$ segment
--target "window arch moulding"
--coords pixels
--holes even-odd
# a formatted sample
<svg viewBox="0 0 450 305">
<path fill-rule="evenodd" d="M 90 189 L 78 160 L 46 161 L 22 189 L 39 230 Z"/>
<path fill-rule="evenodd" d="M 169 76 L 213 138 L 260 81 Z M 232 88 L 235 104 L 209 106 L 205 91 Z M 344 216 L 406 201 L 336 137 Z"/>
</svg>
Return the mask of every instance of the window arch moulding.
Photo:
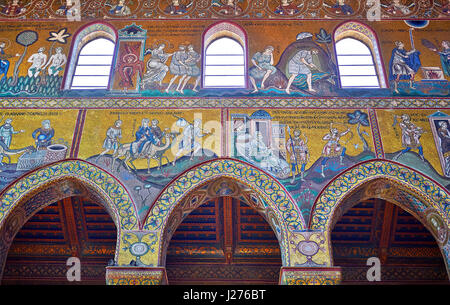
<svg viewBox="0 0 450 305">
<path fill-rule="evenodd" d="M 237 25 L 226 21 L 212 25 L 204 32 L 202 42 L 202 51 L 203 55 L 202 68 L 202 84 L 203 88 L 247 88 L 248 83 L 247 80 L 247 51 L 247 36 L 243 29 Z M 208 51 L 209 47 L 216 49 L 234 50 L 232 54 L 220 54 Z M 238 82 L 231 81 L 227 86 L 226 81 L 227 78 L 239 78 Z M 218 76 L 223 78 L 218 82 L 211 79 Z M 229 66 L 223 64 L 223 62 L 228 62 Z M 217 46 L 224 43 L 223 47 Z M 220 66 L 226 68 L 221 70 Z M 215 60 L 214 57 L 220 61 Z"/>
<path fill-rule="evenodd" d="M 382 58 L 378 42 L 378 40 L 374 31 L 366 25 L 358 22 L 353 21 L 349 21 L 337 27 L 334 32 L 334 44 L 346 38 L 352 38 L 361 42 L 367 46 L 371 52 L 379 83 L 379 88 L 388 88 L 388 85 L 385 72 Z"/>
<path fill-rule="evenodd" d="M 64 77 L 63 90 L 70 90 L 72 85 L 72 80 L 74 76 L 77 65 L 79 55 L 81 50 L 89 43 L 95 40 L 100 39 L 106 39 L 112 42 L 116 45 L 117 41 L 118 34 L 115 28 L 108 24 L 104 23 L 97 23 L 92 23 L 79 30 L 79 32 L 75 34 L 72 44 L 69 59 L 69 64 Z M 112 76 L 112 71 L 110 69 L 108 85 L 108 89 L 111 82 Z M 111 67 L 114 65 L 115 59 L 114 57 L 115 53 L 114 51 Z"/>
</svg>

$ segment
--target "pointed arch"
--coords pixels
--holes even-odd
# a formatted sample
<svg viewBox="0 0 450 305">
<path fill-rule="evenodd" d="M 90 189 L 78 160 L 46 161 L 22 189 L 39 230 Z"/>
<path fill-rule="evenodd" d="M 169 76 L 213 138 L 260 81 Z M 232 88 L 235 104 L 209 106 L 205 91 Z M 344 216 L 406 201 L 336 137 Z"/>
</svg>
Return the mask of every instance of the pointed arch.
<svg viewBox="0 0 450 305">
<path fill-rule="evenodd" d="M 251 189 L 263 199 L 266 210 L 276 219 L 283 240 L 280 241 L 281 249 L 285 252 L 283 255 L 284 264 L 288 264 L 289 260 L 288 231 L 297 231 L 305 229 L 305 223 L 302 215 L 297 205 L 283 185 L 270 175 L 255 167 L 242 161 L 229 158 L 224 158 L 205 162 L 194 167 L 181 174 L 163 190 L 152 206 L 147 216 L 143 226 L 144 230 L 159 232 L 159 253 L 161 253 L 164 242 L 162 240 L 166 227 L 170 225 L 168 220 L 174 210 L 191 192 L 212 181 L 221 178 L 229 178 Z"/>
<path fill-rule="evenodd" d="M 228 21 L 222 21 L 212 25 L 205 30 L 202 36 L 202 88 L 247 88 L 248 84 L 247 76 L 248 66 L 247 60 L 248 54 L 248 45 L 246 31 L 240 26 Z"/>
<path fill-rule="evenodd" d="M 334 179 L 325 187 L 316 200 L 313 207 L 308 229 L 326 232 L 329 243 L 332 229 L 339 218 L 356 203 L 373 198 L 383 199 L 397 205 L 411 214 L 423 224 L 432 234 L 436 240 L 443 255 L 449 277 L 450 275 L 450 200 L 449 191 L 430 178 L 406 166 L 387 160 L 376 160 L 358 164 L 344 172 Z"/>
<path fill-rule="evenodd" d="M 0 280 L 2 275 L 8 252 L 15 235 L 32 216 L 47 206 L 62 199 L 74 196 L 84 196 L 89 197 L 104 207 L 115 223 L 117 230 L 117 238 L 115 258 L 117 260 L 120 244 L 120 238 L 122 231 L 136 228 L 139 224 L 135 206 L 127 191 L 116 178 L 99 168 L 87 162 L 78 160 L 66 160 L 61 162 L 54 163 L 26 174 L 0 193 Z"/>
</svg>

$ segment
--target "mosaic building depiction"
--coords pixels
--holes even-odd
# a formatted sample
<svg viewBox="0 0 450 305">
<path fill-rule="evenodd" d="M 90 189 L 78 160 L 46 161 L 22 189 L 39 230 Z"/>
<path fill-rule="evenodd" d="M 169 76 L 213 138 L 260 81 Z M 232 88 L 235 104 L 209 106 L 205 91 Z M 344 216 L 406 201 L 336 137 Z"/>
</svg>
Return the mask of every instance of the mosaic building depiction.
<svg viewBox="0 0 450 305">
<path fill-rule="evenodd" d="M 381 283 L 409 284 L 426 283 L 450 283 L 450 2 L 441 0 L 385 0 L 189 1 L 113 1 L 107 0 L 65 1 L 0 1 L 0 284 L 56 284 L 67 281 L 67 258 L 78 257 L 84 266 L 80 283 L 113 285 L 216 284 L 310 285 L 369 284 L 367 259 L 376 257 L 382 265 Z"/>
</svg>

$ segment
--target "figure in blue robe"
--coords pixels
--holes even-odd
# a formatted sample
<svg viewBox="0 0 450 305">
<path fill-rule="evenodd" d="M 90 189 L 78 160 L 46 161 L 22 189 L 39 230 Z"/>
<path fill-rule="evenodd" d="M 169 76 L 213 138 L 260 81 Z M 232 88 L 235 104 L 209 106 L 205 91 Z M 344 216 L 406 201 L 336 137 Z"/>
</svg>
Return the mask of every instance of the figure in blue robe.
<svg viewBox="0 0 450 305">
<path fill-rule="evenodd" d="M 410 51 L 406 51 L 402 42 L 398 41 L 394 43 L 396 47 L 392 51 L 391 58 L 389 64 L 389 80 L 394 81 L 394 92 L 399 93 L 398 88 L 398 84 L 400 80 L 409 80 L 410 84 L 410 88 L 415 89 L 414 85 L 413 87 L 414 76 L 417 72 L 421 66 L 420 56 L 420 52 L 414 49 Z"/>
<path fill-rule="evenodd" d="M 4 49 L 5 44 L 3 42 L 0 46 L 0 75 L 3 75 L 1 79 L 0 80 L 0 84 L 7 76 L 7 74 L 9 69 L 10 63 L 8 59 L 7 60 L 8 56 L 5 54 Z"/>
<path fill-rule="evenodd" d="M 332 8 L 336 9 L 336 13 L 341 13 L 346 15 L 350 15 L 354 13 L 353 8 L 349 5 L 347 3 L 346 5 L 344 0 L 339 0 Z"/>
<path fill-rule="evenodd" d="M 449 77 L 450 75 L 450 42 L 448 41 L 442 41 L 443 50 L 437 53 L 439 54 L 442 67 L 445 76 Z"/>
<path fill-rule="evenodd" d="M 50 121 L 45 119 L 42 123 L 42 127 L 35 130 L 32 134 L 33 139 L 35 139 L 37 149 L 44 149 L 51 145 L 52 139 L 54 135 L 54 129 L 50 127 Z"/>
<path fill-rule="evenodd" d="M 142 151 L 146 143 L 150 143 L 155 145 L 159 144 L 159 140 L 152 132 L 151 127 L 149 127 L 149 120 L 147 119 L 143 119 L 142 124 L 138 131 L 135 133 L 136 139 L 132 144 L 130 148 L 130 151 L 133 156 L 135 153 L 140 154 Z M 137 145 L 137 151 L 133 151 L 133 147 L 135 147 L 137 143 L 138 147 Z"/>
</svg>

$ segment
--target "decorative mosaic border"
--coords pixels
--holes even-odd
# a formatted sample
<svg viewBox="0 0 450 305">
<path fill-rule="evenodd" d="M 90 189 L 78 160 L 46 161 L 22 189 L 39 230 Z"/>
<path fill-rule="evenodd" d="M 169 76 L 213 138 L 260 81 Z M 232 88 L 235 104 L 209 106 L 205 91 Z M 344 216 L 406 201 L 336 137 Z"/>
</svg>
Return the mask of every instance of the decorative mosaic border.
<svg viewBox="0 0 450 305">
<path fill-rule="evenodd" d="M 354 19 L 374 20 L 371 14 L 375 9 L 375 2 L 367 4 L 364 0 L 350 2 L 351 11 L 344 12 L 340 11 L 336 12 L 330 5 L 331 1 L 326 5 L 324 0 L 304 1 L 295 1 L 296 10 L 288 14 L 277 14 L 278 1 L 255 0 L 238 2 L 239 9 L 231 13 L 223 13 L 220 5 L 213 5 L 213 1 L 205 0 L 179 1 L 186 7 L 181 8 L 178 13 L 171 13 L 167 10 L 168 2 L 161 0 L 152 0 L 127 3 L 130 11 L 124 15 L 110 13 L 111 8 L 105 4 L 113 5 L 118 3 L 117 1 L 95 0 L 84 0 L 78 2 L 82 21 L 101 18 L 116 19 L 125 19 L 135 18 L 152 20 L 177 19 L 208 19 L 227 18 L 248 20 L 253 19 L 259 20 L 264 19 L 278 19 L 297 20 L 330 18 L 347 20 Z M 15 20 L 19 22 L 24 19 L 31 20 L 44 19 L 60 21 L 68 18 L 57 10 L 66 1 L 56 0 L 48 0 L 44 1 L 34 0 L 23 6 L 27 9 L 11 16 L 2 12 L 0 18 L 9 21 Z M 444 4 L 428 1 L 415 0 L 413 5 L 407 14 L 398 15 L 390 14 L 386 8 L 380 8 L 380 20 L 403 19 L 447 19 L 448 15 L 443 8 Z"/>
<path fill-rule="evenodd" d="M 121 228 L 129 230 L 138 227 L 138 222 L 134 205 L 126 190 L 114 177 L 97 167 L 89 163 L 79 160 L 65 160 L 34 171 L 23 177 L 8 187 L 7 189 L 0 193 L 0 224 L 2 226 L 8 214 L 28 195 L 50 183 L 66 178 L 72 178 L 85 183 L 94 188 L 105 200 L 111 210 L 115 212 Z"/>
<path fill-rule="evenodd" d="M 312 210 L 311 219 L 309 228 L 313 230 L 319 230 L 328 231 L 332 218 L 333 213 L 343 199 L 353 190 L 365 182 L 380 178 L 386 178 L 408 188 L 413 193 L 421 199 L 427 206 L 431 206 L 437 209 L 445 218 L 448 224 L 450 220 L 450 197 L 448 191 L 430 179 L 411 169 L 388 160 L 372 160 L 355 166 L 339 176 L 330 183 L 321 193 L 316 201 Z"/>
<path fill-rule="evenodd" d="M 285 108 L 289 107 L 302 108 L 321 108 L 325 109 L 362 108 L 427 108 L 431 109 L 450 108 L 450 98 L 233 98 L 229 97 L 219 98 L 138 98 L 125 97 L 105 98 L 91 98 L 87 97 L 67 98 L 29 98 L 9 97 L 0 99 L 0 108 L 49 108 L 53 109 L 90 108 L 120 108 L 124 109 L 129 108 L 225 108 Z"/>
</svg>

